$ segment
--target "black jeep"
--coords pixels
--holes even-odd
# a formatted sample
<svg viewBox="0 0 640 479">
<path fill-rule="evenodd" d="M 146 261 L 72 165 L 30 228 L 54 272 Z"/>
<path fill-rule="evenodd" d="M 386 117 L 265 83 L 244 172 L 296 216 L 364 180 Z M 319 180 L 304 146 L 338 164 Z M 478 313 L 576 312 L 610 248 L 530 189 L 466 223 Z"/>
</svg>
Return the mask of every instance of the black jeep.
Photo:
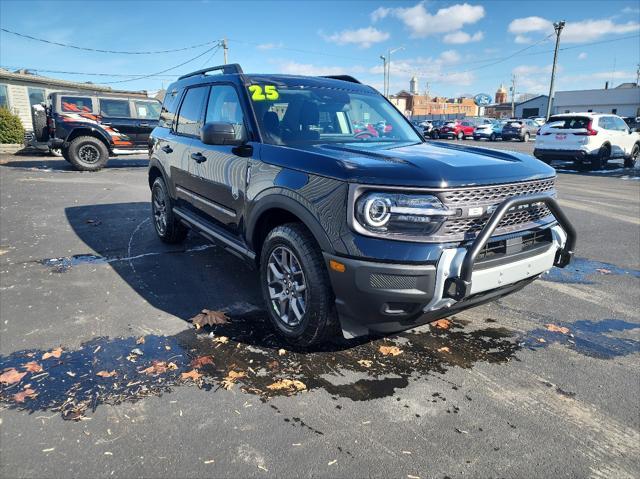
<svg viewBox="0 0 640 479">
<path fill-rule="evenodd" d="M 528 155 L 480 148 L 427 143 L 409 121 L 378 92 L 349 76 L 313 77 L 244 74 L 238 65 L 226 65 L 186 74 L 168 88 L 157 129 L 153 131 L 148 181 L 151 189 L 153 223 L 161 240 L 172 243 L 183 241 L 190 228 L 258 267 L 266 309 L 276 329 L 292 342 L 302 345 L 314 344 L 341 329 L 345 337 L 400 331 L 447 316 L 457 311 L 515 292 L 554 266 L 568 265 L 575 246 L 575 231 L 556 203 L 555 170 Z M 384 122 L 385 128 L 376 135 L 359 135 L 357 125 Z"/>
<path fill-rule="evenodd" d="M 130 154 L 147 154 L 149 135 L 157 125 L 161 106 L 159 101 L 150 98 L 138 97 L 129 97 L 113 94 L 88 95 L 80 93 L 56 93 L 49 95 L 47 110 L 47 133 L 49 137 L 48 146 L 52 149 L 61 149 L 63 157 L 78 170 L 89 171 L 97 171 L 104 167 L 110 156 Z"/>
</svg>

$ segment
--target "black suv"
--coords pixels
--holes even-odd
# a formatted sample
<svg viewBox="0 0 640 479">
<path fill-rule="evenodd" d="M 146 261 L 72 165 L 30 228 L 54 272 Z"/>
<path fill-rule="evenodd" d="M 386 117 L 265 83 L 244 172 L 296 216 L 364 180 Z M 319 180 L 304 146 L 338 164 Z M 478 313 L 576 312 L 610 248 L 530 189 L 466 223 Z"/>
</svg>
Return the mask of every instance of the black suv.
<svg viewBox="0 0 640 479">
<path fill-rule="evenodd" d="M 158 100 L 141 97 L 129 97 L 113 94 L 93 95 L 89 94 L 57 92 L 48 96 L 46 133 L 49 137 L 48 146 L 52 149 L 60 149 L 64 158 L 78 170 L 89 171 L 97 171 L 104 167 L 110 156 L 130 154 L 147 154 L 149 135 L 157 125 L 161 106 Z"/>
<path fill-rule="evenodd" d="M 268 314 L 278 331 L 295 344 L 310 345 L 341 329 L 346 338 L 407 329 L 517 291 L 554 266 L 568 265 L 575 245 L 575 232 L 555 201 L 555 171 L 529 155 L 487 149 L 427 143 L 408 120 L 378 92 L 349 76 L 327 77 L 245 74 L 238 65 L 226 65 L 186 74 L 168 88 L 158 126 L 153 132 L 148 180 L 151 190 L 153 222 L 159 238 L 168 243 L 182 242 L 190 228 L 257 266 Z M 357 135 L 355 124 L 385 122 L 384 131 L 376 137 Z"/>
</svg>

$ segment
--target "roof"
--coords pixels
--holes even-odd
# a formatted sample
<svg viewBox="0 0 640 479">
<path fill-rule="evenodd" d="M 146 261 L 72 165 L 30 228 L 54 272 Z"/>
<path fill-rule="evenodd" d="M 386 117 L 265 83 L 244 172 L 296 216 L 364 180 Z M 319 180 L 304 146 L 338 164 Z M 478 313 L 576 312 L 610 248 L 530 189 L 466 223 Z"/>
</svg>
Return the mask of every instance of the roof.
<svg viewBox="0 0 640 479">
<path fill-rule="evenodd" d="M 117 93 L 129 95 L 147 96 L 146 91 L 138 91 L 116 90 L 108 86 L 90 83 L 84 83 L 58 79 L 42 76 L 33 73 L 13 72 L 0 68 L 0 79 L 29 82 L 40 84 L 46 86 L 57 87 L 72 90 L 86 90 L 98 92 L 104 92 Z"/>
<path fill-rule="evenodd" d="M 548 99 L 548 95 L 538 95 L 534 97 L 533 97 L 518 103 L 516 103 L 516 106 L 519 106 L 527 103 L 540 98 L 543 97 Z"/>
</svg>

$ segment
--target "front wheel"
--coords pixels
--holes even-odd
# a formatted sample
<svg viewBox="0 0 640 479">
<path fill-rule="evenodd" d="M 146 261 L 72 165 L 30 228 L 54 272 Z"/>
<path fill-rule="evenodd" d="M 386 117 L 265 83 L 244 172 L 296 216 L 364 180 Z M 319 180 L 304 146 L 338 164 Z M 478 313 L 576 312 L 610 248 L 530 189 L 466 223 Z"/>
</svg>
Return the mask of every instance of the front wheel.
<svg viewBox="0 0 640 479">
<path fill-rule="evenodd" d="M 459 132 L 457 135 L 457 140 L 463 140 L 464 138 L 464 134 L 463 132 Z"/>
<path fill-rule="evenodd" d="M 320 343 L 336 332 L 337 325 L 333 293 L 322 254 L 314 238 L 302 224 L 290 223 L 275 228 L 269 233 L 262 248 L 260 267 L 262 291 L 269 318 L 279 333 L 290 343 L 304 347 Z"/>
<path fill-rule="evenodd" d="M 633 147 L 631 152 L 629 156 L 624 159 L 624 167 L 628 168 L 632 168 L 636 165 L 638 160 L 640 157 L 640 145 L 636 144 Z"/>
<path fill-rule="evenodd" d="M 492 133 L 489 138 L 490 141 L 492 142 L 496 141 L 496 137 L 495 133 Z"/>
<path fill-rule="evenodd" d="M 530 136 L 531 135 L 527 132 L 526 132 L 523 137 L 522 140 L 524 142 L 529 142 Z"/>
<path fill-rule="evenodd" d="M 431 138 L 434 139 L 439 139 L 440 137 L 439 132 L 437 131 L 433 131 L 431 134 Z"/>
</svg>

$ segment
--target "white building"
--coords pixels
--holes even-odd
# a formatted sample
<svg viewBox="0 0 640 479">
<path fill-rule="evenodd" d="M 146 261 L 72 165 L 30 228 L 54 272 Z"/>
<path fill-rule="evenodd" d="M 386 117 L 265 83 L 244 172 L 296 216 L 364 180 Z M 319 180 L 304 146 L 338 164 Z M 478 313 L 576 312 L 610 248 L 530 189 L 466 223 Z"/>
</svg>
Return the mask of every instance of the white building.
<svg viewBox="0 0 640 479">
<path fill-rule="evenodd" d="M 545 117 L 547 112 L 548 99 L 548 95 L 539 95 L 532 98 L 520 102 L 515 105 L 515 117 L 518 118 L 541 117 Z"/>
<path fill-rule="evenodd" d="M 115 90 L 107 86 L 103 86 L 90 83 L 81 83 L 45 77 L 24 71 L 12 72 L 0 68 L 0 106 L 8 109 L 20 118 L 28 136 L 33 130 L 32 111 L 31 106 L 44 102 L 50 93 L 64 91 L 72 92 L 113 93 L 124 93 L 130 96 L 148 97 L 145 91 L 135 92 Z"/>
<path fill-rule="evenodd" d="M 583 112 L 606 113 L 612 113 L 624 117 L 635 117 L 640 116 L 640 87 L 632 83 L 624 83 L 615 88 L 587 90 L 563 91 L 556 92 L 552 107 L 552 113 L 556 114 L 560 113 Z"/>
</svg>

